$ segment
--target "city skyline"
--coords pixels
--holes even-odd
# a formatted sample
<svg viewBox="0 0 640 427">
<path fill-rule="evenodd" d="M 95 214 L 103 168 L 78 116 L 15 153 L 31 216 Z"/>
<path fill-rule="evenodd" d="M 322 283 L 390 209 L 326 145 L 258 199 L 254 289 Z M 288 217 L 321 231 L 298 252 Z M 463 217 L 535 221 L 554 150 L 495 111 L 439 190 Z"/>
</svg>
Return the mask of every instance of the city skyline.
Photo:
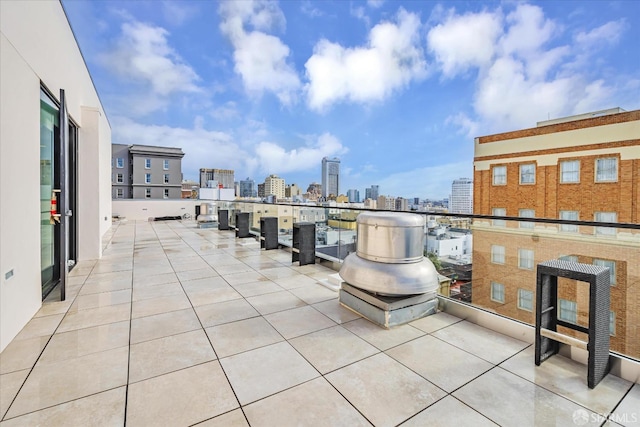
<svg viewBox="0 0 640 427">
<path fill-rule="evenodd" d="M 385 193 L 404 197 L 447 198 L 452 180 L 472 174 L 473 137 L 532 127 L 539 121 L 615 107 L 631 110 L 640 108 L 640 83 L 637 59 L 640 29 L 632 24 L 640 12 L 636 2 L 475 2 L 471 3 L 391 2 L 373 0 L 366 2 L 236 2 L 62 1 L 112 126 L 114 143 L 181 147 L 185 153 L 183 161 L 184 178 L 197 180 L 199 168 L 213 167 L 236 170 L 237 176 L 259 179 L 274 174 L 303 186 L 320 179 L 322 157 L 341 158 L 341 189 L 364 188 L 376 182 Z"/>
</svg>

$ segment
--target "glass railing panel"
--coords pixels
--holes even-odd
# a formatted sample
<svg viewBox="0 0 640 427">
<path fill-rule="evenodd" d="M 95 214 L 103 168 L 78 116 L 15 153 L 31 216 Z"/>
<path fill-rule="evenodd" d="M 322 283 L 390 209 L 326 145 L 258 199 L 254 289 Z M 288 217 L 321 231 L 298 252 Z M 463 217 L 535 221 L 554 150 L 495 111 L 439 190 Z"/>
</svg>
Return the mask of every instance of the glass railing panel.
<svg viewBox="0 0 640 427">
<path fill-rule="evenodd" d="M 278 219 L 278 243 L 284 246 L 291 247 L 293 238 L 293 224 L 298 221 L 294 218 L 293 211 L 294 207 L 290 205 L 273 205 L 274 207 L 272 210 L 273 214 L 268 216 L 276 216 Z"/>
<path fill-rule="evenodd" d="M 426 215 L 425 223 L 424 256 L 431 260 L 439 274 L 439 294 L 446 297 L 450 297 L 464 302 L 471 303 L 471 287 L 473 239 L 472 219 L 467 217 L 452 217 L 444 215 Z"/>
<path fill-rule="evenodd" d="M 574 228 L 571 224 L 543 223 L 532 223 L 525 221 L 505 221 L 496 227 L 495 222 L 475 219 L 473 226 L 472 287 L 466 302 L 514 319 L 535 325 L 536 267 L 539 263 L 554 259 L 563 259 L 568 261 L 607 267 L 610 271 L 610 347 L 612 351 L 621 353 L 636 359 L 640 358 L 640 337 L 638 327 L 640 319 L 640 230 L 578 225 Z M 558 284 L 558 318 L 582 326 L 589 326 L 589 286 L 585 283 L 560 277 Z M 558 332 L 584 340 L 587 336 L 571 329 L 559 327 Z"/>
<path fill-rule="evenodd" d="M 635 359 L 640 358 L 640 227 L 612 227 L 591 223 L 548 220 L 544 222 L 528 219 L 522 220 L 457 216 L 435 213 L 419 213 L 425 217 L 424 255 L 433 261 L 439 274 L 440 294 L 531 325 L 535 325 L 536 267 L 541 262 L 560 258 L 570 261 L 605 266 L 611 270 L 610 338 L 611 350 Z M 219 207 L 223 209 L 249 211 L 251 215 L 251 229 L 258 234 L 260 218 L 264 216 L 278 217 L 279 244 L 291 247 L 293 223 L 301 222 L 314 223 L 316 227 L 316 254 L 319 258 L 339 262 L 356 249 L 356 219 L 361 210 L 318 206 L 251 203 L 235 204 L 221 201 Z M 561 278 L 559 285 L 560 311 L 563 319 L 587 327 L 589 315 L 589 294 L 587 285 Z M 583 339 L 580 333 L 569 329 L 559 328 L 560 332 Z"/>
</svg>

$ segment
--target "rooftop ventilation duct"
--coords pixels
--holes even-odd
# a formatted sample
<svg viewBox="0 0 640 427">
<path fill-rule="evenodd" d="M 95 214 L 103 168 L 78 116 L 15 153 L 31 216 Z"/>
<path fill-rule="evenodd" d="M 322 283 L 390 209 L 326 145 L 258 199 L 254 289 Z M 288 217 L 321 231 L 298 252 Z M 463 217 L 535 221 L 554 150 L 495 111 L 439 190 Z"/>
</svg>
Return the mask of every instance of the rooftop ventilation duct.
<svg viewBox="0 0 640 427">
<path fill-rule="evenodd" d="M 200 206 L 200 215 L 198 215 L 197 220 L 199 223 L 212 222 L 217 222 L 218 218 L 216 208 L 216 203 L 202 203 Z"/>
<path fill-rule="evenodd" d="M 357 218 L 357 250 L 345 259 L 339 273 L 342 279 L 350 285 L 376 294 L 390 296 L 401 296 L 432 293 L 434 298 L 439 287 L 438 274 L 432 262 L 423 256 L 425 218 L 421 215 L 406 213 L 376 212 L 362 212 Z"/>
</svg>

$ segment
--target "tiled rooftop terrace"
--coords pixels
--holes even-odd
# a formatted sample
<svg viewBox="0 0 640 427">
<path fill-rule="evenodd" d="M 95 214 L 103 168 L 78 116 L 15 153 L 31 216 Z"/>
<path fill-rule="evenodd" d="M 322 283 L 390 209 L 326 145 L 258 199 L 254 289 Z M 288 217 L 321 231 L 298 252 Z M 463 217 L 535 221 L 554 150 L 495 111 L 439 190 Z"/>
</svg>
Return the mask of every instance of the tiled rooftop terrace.
<svg viewBox="0 0 640 427">
<path fill-rule="evenodd" d="M 232 232 L 197 228 L 194 221 L 176 222 L 126 222 L 115 224 L 106 239 L 103 259 L 79 263 L 72 272 L 65 302 L 47 302 L 0 356 L 0 426 L 74 425 L 184 426 L 347 426 L 502 425 L 525 426 L 618 425 L 601 417 L 611 412 L 620 425 L 640 425 L 640 386 L 609 374 L 593 391 L 586 387 L 586 367 L 558 355 L 535 367 L 533 346 L 442 312 L 386 331 L 338 305 L 337 294 L 318 283 L 336 272 L 319 264 L 300 267 L 291 263 L 291 254 L 283 250 L 261 251 L 255 239 L 236 239 Z"/>
</svg>

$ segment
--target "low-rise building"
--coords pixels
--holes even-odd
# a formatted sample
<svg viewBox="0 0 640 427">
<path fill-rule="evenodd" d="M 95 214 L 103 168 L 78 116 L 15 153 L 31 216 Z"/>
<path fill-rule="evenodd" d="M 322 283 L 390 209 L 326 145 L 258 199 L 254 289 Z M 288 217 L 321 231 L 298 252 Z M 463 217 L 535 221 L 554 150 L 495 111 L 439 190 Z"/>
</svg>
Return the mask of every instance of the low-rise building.
<svg viewBox="0 0 640 427">
<path fill-rule="evenodd" d="M 112 199 L 182 199 L 182 181 L 181 160 L 184 154 L 181 148 L 140 145 L 134 145 L 112 144 Z"/>
</svg>

